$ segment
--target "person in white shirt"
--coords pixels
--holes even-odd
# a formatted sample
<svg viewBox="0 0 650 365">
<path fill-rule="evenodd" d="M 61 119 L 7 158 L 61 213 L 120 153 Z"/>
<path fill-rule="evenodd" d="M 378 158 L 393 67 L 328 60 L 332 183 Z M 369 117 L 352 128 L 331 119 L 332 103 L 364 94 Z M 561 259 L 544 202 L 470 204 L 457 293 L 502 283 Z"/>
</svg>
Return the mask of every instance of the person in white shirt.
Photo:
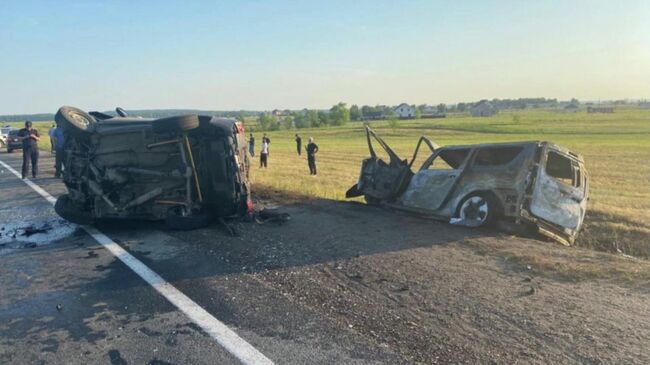
<svg viewBox="0 0 650 365">
<path fill-rule="evenodd" d="M 260 155 L 260 168 L 262 167 L 267 168 L 268 157 L 269 151 L 269 144 L 264 138 L 263 140 Z"/>
</svg>

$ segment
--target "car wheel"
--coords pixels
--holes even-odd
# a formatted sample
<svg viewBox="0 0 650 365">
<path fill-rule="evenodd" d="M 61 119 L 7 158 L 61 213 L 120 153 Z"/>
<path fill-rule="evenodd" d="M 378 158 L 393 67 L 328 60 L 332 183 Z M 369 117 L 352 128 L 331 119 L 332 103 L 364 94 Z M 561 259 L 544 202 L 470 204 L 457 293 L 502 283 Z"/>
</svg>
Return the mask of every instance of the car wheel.
<svg viewBox="0 0 650 365">
<path fill-rule="evenodd" d="M 86 133 L 92 132 L 96 123 L 96 119 L 89 114 L 77 108 L 66 106 L 62 106 L 57 112 L 55 116 L 55 120 L 59 126 L 61 126 L 73 132 Z"/>
<path fill-rule="evenodd" d="M 9 148 L 7 148 L 7 153 L 12 153 L 13 151 L 13 149 Z"/>
<path fill-rule="evenodd" d="M 202 213 L 194 213 L 187 215 L 182 215 L 181 209 L 175 208 L 169 210 L 166 217 L 165 222 L 166 226 L 171 229 L 178 230 L 192 230 L 202 228 L 208 226 L 210 222 L 210 218 L 209 215 Z"/>
<path fill-rule="evenodd" d="M 54 208 L 56 213 L 63 218 L 70 222 L 82 225 L 87 225 L 93 223 L 93 219 L 88 212 L 78 208 L 70 198 L 68 194 L 64 194 L 59 197 L 56 202 Z"/>
<path fill-rule="evenodd" d="M 458 223 L 470 227 L 485 227 L 493 225 L 498 214 L 498 207 L 493 197 L 487 194 L 471 194 L 460 203 L 457 214 L 458 218 Z"/>
<path fill-rule="evenodd" d="M 192 130 L 199 126 L 199 118 L 195 115 L 187 115 L 185 116 L 181 116 L 158 119 L 153 121 L 152 125 L 155 132 L 180 132 Z"/>
</svg>

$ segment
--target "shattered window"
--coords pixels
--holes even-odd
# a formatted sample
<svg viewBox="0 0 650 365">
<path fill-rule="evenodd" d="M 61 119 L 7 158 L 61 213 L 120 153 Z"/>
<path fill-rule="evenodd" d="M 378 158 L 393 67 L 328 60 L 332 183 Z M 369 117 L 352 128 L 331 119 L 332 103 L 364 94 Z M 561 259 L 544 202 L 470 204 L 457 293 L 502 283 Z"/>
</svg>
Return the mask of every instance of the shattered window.
<svg viewBox="0 0 650 365">
<path fill-rule="evenodd" d="M 515 159 L 522 151 L 524 147 L 510 146 L 507 147 L 488 147 L 479 149 L 476 156 L 475 163 L 473 163 L 477 166 L 494 166 L 503 165 L 507 164 Z"/>
<path fill-rule="evenodd" d="M 428 169 L 441 170 L 456 169 L 460 167 L 466 158 L 469 153 L 469 149 L 453 149 L 441 151 L 428 167 Z"/>
<path fill-rule="evenodd" d="M 580 169 L 578 165 L 572 162 L 572 160 L 554 151 L 550 151 L 547 156 L 546 169 L 546 173 L 550 176 L 561 182 L 575 187 L 579 187 L 581 178 L 580 173 Z"/>
</svg>

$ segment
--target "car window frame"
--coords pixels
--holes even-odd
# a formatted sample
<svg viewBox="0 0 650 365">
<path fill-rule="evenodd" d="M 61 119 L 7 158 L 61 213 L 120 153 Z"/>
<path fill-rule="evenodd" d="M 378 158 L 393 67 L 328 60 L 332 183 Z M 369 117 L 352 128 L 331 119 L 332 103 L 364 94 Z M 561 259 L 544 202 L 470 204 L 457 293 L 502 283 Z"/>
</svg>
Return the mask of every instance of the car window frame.
<svg viewBox="0 0 650 365">
<path fill-rule="evenodd" d="M 520 163 L 526 153 L 527 149 L 526 145 L 514 145 L 489 146 L 477 147 L 474 150 L 475 152 L 471 161 L 471 166 L 472 170 L 482 171 L 489 170 L 503 169 L 507 169 L 512 167 L 512 165 Z M 489 149 L 492 148 L 521 148 L 520 152 L 512 159 L 505 164 L 493 165 L 479 165 L 476 160 L 480 151 L 484 149 Z"/>
<path fill-rule="evenodd" d="M 463 148 L 447 148 L 443 147 L 438 149 L 426 160 L 423 163 L 418 171 L 428 171 L 429 167 L 438 156 L 442 153 L 446 151 L 457 150 L 468 150 L 467 155 L 461 164 L 455 169 L 433 169 L 439 171 L 461 171 L 465 169 L 468 164 L 468 161 L 473 158 L 475 148 L 461 147 Z"/>
<path fill-rule="evenodd" d="M 544 173 L 550 178 L 554 181 L 560 184 L 565 187 L 579 191 L 585 191 L 586 183 L 586 170 L 581 162 L 569 154 L 554 148 L 548 148 L 544 159 L 543 168 Z M 579 185 L 570 184 L 548 173 L 547 167 L 548 161 L 548 157 L 550 153 L 554 153 L 561 157 L 566 159 L 570 162 L 572 170 L 574 173 L 574 180 L 579 180 L 578 183 Z M 576 167 L 578 173 L 576 176 Z"/>
</svg>

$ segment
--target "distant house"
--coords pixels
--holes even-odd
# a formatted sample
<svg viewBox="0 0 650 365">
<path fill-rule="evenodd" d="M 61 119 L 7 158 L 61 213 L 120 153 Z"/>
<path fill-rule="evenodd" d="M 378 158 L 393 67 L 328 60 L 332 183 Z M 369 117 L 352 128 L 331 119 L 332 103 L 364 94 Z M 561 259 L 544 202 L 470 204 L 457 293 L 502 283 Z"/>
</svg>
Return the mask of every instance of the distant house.
<svg viewBox="0 0 650 365">
<path fill-rule="evenodd" d="M 484 100 L 475 105 L 470 108 L 470 114 L 475 117 L 487 117 L 492 116 L 498 113 L 498 109 L 494 105 L 488 101 Z"/>
<path fill-rule="evenodd" d="M 566 112 L 577 112 L 580 108 L 580 104 L 574 101 L 568 102 L 570 101 L 564 101 L 559 104 L 563 109 Z M 587 104 L 584 105 L 588 105 L 588 102 Z"/>
<path fill-rule="evenodd" d="M 612 107 L 595 107 L 589 106 L 587 109 L 587 113 L 612 113 L 614 112 L 614 108 Z"/>
<path fill-rule="evenodd" d="M 446 117 L 445 113 L 443 113 L 439 112 L 437 107 L 424 104 L 420 109 L 421 114 L 421 118 L 444 118 Z"/>
<path fill-rule="evenodd" d="M 405 103 L 402 103 L 393 109 L 397 116 L 402 119 L 415 118 L 416 110 L 417 109 L 413 106 L 409 105 Z"/>
<path fill-rule="evenodd" d="M 271 113 L 273 116 L 280 117 L 287 116 L 291 114 L 290 110 L 284 110 L 274 109 Z"/>
</svg>

